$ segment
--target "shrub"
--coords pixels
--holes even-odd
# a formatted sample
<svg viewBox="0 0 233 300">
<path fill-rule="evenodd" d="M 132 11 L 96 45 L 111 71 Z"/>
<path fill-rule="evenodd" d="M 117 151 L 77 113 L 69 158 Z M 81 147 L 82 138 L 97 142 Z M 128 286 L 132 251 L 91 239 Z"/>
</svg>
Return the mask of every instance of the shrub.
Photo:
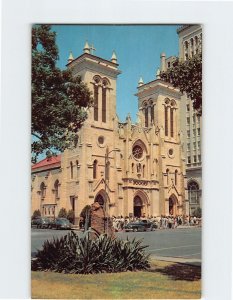
<svg viewBox="0 0 233 300">
<path fill-rule="evenodd" d="M 70 223 L 74 223 L 75 216 L 74 212 L 75 211 L 71 209 L 71 210 L 68 211 L 67 218 L 70 222 Z"/>
<path fill-rule="evenodd" d="M 197 207 L 193 213 L 193 216 L 197 216 L 195 217 L 200 218 L 202 217 L 202 210 L 199 206 L 198 209 Z"/>
<path fill-rule="evenodd" d="M 73 232 L 59 239 L 55 238 L 51 241 L 46 241 L 43 246 L 43 249 L 38 251 L 35 258 L 32 262 L 32 270 L 49 270 L 57 272 L 84 274 L 107 272 L 109 273 L 118 272 L 140 270 L 144 270 L 149 268 L 149 256 L 144 250 L 147 246 L 142 245 L 142 240 L 135 240 L 129 241 L 128 238 L 124 241 L 116 238 L 113 239 L 105 234 L 97 235 L 97 239 L 91 239 L 89 236 L 90 230 L 81 238 Z"/>
<path fill-rule="evenodd" d="M 32 218 L 33 219 L 37 217 L 40 217 L 41 215 L 41 213 L 39 209 L 37 211 L 36 209 L 33 213 Z"/>
<path fill-rule="evenodd" d="M 58 215 L 58 218 L 67 218 L 67 212 L 65 208 L 61 208 Z"/>
</svg>

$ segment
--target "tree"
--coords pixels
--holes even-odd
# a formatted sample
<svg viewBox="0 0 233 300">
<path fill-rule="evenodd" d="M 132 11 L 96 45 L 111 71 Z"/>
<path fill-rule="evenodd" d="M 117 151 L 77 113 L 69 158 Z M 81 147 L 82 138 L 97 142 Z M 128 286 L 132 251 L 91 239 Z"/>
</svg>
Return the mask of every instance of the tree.
<svg viewBox="0 0 233 300">
<path fill-rule="evenodd" d="M 67 212 L 65 208 L 61 208 L 58 215 L 58 218 L 67 218 Z"/>
<path fill-rule="evenodd" d="M 174 67 L 168 69 L 167 71 L 160 74 L 161 79 L 172 84 L 175 88 L 179 88 L 182 93 L 186 93 L 189 98 L 193 101 L 193 107 L 200 115 L 202 112 L 202 54 L 198 52 L 194 57 L 187 60 L 183 62 L 177 59 L 174 63 Z"/>
<path fill-rule="evenodd" d="M 36 218 L 41 216 L 41 213 L 39 209 L 37 210 L 36 210 L 33 212 L 32 219 Z"/>
<path fill-rule="evenodd" d="M 75 215 L 74 210 L 72 209 L 70 210 L 69 210 L 67 214 L 67 219 L 71 222 L 69 223 L 74 223 Z"/>
<path fill-rule="evenodd" d="M 80 218 L 82 219 L 82 222 L 84 226 L 85 230 L 88 230 L 89 227 L 91 227 L 91 207 L 90 205 L 86 205 L 82 210 L 80 214 Z"/>
<path fill-rule="evenodd" d="M 32 146 L 32 160 L 35 162 L 39 154 L 45 151 L 53 153 L 57 151 L 61 151 L 72 146 L 77 138 L 77 133 L 80 128 L 87 117 L 87 108 L 91 105 L 92 101 L 91 93 L 85 84 L 81 80 L 80 76 L 74 77 L 69 70 L 61 70 L 55 65 L 59 58 L 58 51 L 56 44 L 56 33 L 51 31 L 51 26 L 47 25 L 35 25 L 32 29 L 32 113 L 31 132 L 33 137 Z"/>
<path fill-rule="evenodd" d="M 201 218 L 202 216 L 202 209 L 199 207 L 197 207 L 193 213 L 192 215 L 198 217 L 196 218 Z"/>
</svg>

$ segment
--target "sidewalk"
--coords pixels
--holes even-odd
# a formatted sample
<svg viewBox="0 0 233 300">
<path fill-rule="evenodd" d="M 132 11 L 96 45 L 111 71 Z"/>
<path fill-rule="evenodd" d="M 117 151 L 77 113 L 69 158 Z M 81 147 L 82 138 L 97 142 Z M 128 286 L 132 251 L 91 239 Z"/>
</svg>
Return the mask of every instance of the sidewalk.
<svg viewBox="0 0 233 300">
<path fill-rule="evenodd" d="M 190 228 L 188 229 L 193 228 L 201 228 L 201 226 L 199 225 L 180 225 L 175 228 L 177 229 L 185 229 Z"/>
<path fill-rule="evenodd" d="M 166 261 L 170 262 L 179 263 L 190 265 L 201 266 L 201 259 L 196 259 L 198 258 L 193 259 L 181 257 L 175 257 L 159 256 L 151 254 L 150 257 L 153 259 L 160 261 Z"/>
</svg>

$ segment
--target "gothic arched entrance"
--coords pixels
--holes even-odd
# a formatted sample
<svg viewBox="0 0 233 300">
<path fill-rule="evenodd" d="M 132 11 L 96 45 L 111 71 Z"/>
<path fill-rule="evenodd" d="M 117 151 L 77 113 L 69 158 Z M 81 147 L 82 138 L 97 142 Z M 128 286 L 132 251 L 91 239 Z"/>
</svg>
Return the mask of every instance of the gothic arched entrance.
<svg viewBox="0 0 233 300">
<path fill-rule="evenodd" d="M 176 216 L 177 214 L 177 198 L 173 195 L 169 197 L 169 215 L 171 215 Z"/>
<path fill-rule="evenodd" d="M 142 216 L 142 211 L 143 203 L 140 197 L 138 195 L 134 197 L 134 217 L 138 217 L 138 218 Z"/>
<path fill-rule="evenodd" d="M 104 197 L 100 194 L 99 193 L 96 197 L 94 202 L 98 202 L 103 208 L 104 205 Z"/>
<path fill-rule="evenodd" d="M 95 197 L 94 202 L 98 202 L 103 208 L 108 214 L 109 212 L 109 199 L 108 194 L 104 191 L 106 190 L 100 190 Z"/>
</svg>

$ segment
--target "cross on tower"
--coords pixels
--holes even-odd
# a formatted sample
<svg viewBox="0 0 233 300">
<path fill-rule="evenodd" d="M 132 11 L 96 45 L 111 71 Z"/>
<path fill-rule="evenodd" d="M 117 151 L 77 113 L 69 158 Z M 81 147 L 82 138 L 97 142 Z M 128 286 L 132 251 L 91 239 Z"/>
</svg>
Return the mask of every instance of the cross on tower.
<svg viewBox="0 0 233 300">
<path fill-rule="evenodd" d="M 90 48 L 91 53 L 93 56 L 94 52 L 95 51 L 97 50 L 95 49 L 93 43 Z"/>
</svg>

